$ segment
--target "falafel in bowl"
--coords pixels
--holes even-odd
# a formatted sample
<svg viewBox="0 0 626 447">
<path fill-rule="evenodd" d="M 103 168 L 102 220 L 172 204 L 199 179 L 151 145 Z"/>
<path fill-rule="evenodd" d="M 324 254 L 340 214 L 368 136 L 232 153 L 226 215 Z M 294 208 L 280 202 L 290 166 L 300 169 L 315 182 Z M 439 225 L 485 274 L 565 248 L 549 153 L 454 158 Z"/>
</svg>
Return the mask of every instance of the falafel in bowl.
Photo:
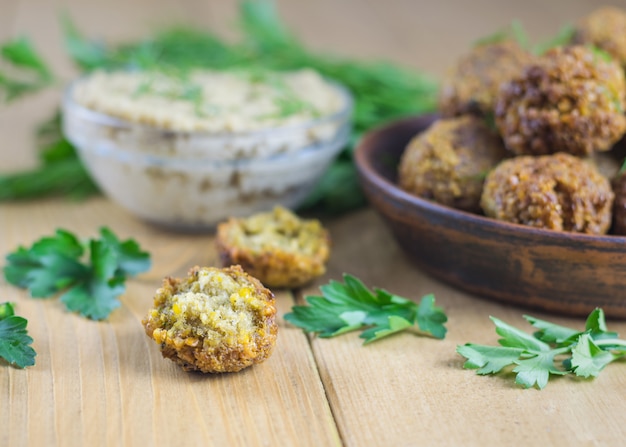
<svg viewBox="0 0 626 447">
<path fill-rule="evenodd" d="M 480 214 L 453 208 L 403 190 L 398 183 L 398 165 L 409 142 L 439 119 L 435 114 L 403 119 L 373 130 L 365 136 L 356 149 L 355 160 L 363 190 L 371 205 L 382 218 L 409 260 L 419 268 L 434 277 L 477 296 L 515 305 L 566 315 L 583 317 L 596 307 L 601 307 L 610 318 L 626 318 L 626 237 L 612 234 L 587 234 L 569 231 L 562 231 L 499 220 Z"/>
<path fill-rule="evenodd" d="M 408 117 L 369 131 L 355 150 L 356 165 L 366 197 L 381 216 L 407 257 L 423 270 L 440 280 L 481 297 L 570 316 L 584 316 L 601 307 L 609 317 L 626 319 L 626 81 L 624 60 L 626 12 L 613 8 L 600 8 L 549 41 L 532 46 L 519 25 L 477 41 L 442 79 L 437 114 Z"/>
</svg>

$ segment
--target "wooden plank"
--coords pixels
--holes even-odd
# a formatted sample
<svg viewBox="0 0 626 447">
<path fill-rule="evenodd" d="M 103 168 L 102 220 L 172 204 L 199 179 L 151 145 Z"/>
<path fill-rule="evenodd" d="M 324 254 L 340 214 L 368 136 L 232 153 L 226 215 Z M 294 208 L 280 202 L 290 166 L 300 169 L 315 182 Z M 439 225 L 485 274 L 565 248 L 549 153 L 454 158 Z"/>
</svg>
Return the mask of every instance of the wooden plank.
<svg viewBox="0 0 626 447">
<path fill-rule="evenodd" d="M 0 281 L 0 298 L 16 302 L 18 313 L 29 320 L 28 328 L 38 353 L 36 366 L 22 371 L 4 366 L 0 370 L 0 400 L 11 404 L 0 406 L 0 417 L 11 429 L 0 431 L 0 445 L 49 445 L 54 442 L 60 445 L 174 445 L 183 442 L 193 445 L 339 445 L 339 438 L 307 339 L 299 329 L 285 327 L 282 316 L 293 304 L 291 293 L 277 292 L 280 328 L 275 354 L 264 363 L 235 374 L 213 375 L 189 374 L 161 356 L 154 342 L 145 335 L 140 322 L 152 303 L 152 297 L 163 276 L 184 274 L 192 265 L 218 265 L 218 258 L 210 235 L 173 235 L 143 224 L 103 199 L 95 199 L 83 204 L 53 201 L 30 205 L 0 205 L 0 253 L 8 253 L 20 244 L 27 245 L 60 225 L 84 237 L 96 236 L 98 226 L 107 225 L 123 238 L 133 236 L 152 253 L 154 266 L 150 272 L 130 281 L 120 309 L 115 310 L 107 322 L 93 322 L 67 312 L 57 299 L 43 300 L 29 299 L 26 293 Z"/>
<path fill-rule="evenodd" d="M 84 237 L 95 235 L 99 226 L 108 225 L 123 238 L 133 237 L 153 253 L 154 267 L 150 272 L 130 281 L 121 306 L 107 322 L 90 322 L 65 311 L 58 300 L 34 300 L 0 279 L 0 301 L 14 300 L 19 314 L 27 317 L 38 355 L 36 366 L 25 371 L 0 366 L 0 402 L 0 418 L 9 429 L 0 430 L 0 445 L 165 445 L 187 443 L 198 445 L 500 445 L 558 444 L 565 438 L 572 445 L 621 445 L 626 432 L 620 418 L 626 409 L 620 391 L 626 384 L 622 364 L 611 365 L 594 381 L 554 380 L 543 391 L 519 389 L 509 377 L 481 377 L 462 369 L 463 359 L 455 353 L 456 346 L 469 341 L 492 344 L 497 340 L 489 314 L 523 327 L 523 312 L 581 328 L 582 320 L 560 318 L 491 302 L 459 292 L 424 275 L 407 261 L 379 218 L 370 210 L 328 221 L 335 243 L 327 274 L 303 293 L 317 293 L 317 286 L 348 271 L 370 284 L 416 299 L 432 291 L 449 315 L 449 335 L 442 341 L 403 333 L 363 348 L 356 333 L 333 339 L 307 339 L 300 330 L 287 325 L 281 318 L 295 302 L 290 294 L 278 293 L 280 332 L 276 353 L 265 363 L 238 374 L 210 376 L 185 373 L 161 357 L 155 345 L 144 335 L 140 323 L 163 276 L 184 274 L 192 264 L 217 265 L 211 236 L 173 234 L 145 225 L 102 198 L 79 204 L 57 200 L 0 206 L 0 255 L 64 226 Z M 574 19 L 597 6 L 590 1 L 518 2 L 437 2 L 351 0 L 310 2 L 287 0 L 277 2 L 287 23 L 311 47 L 344 55 L 392 59 L 439 75 L 466 48 L 469 42 L 519 17 L 536 37 L 549 36 L 560 24 Z M 11 33 L 26 32 L 39 45 L 66 81 L 75 73 L 63 53 L 57 20 L 58 6 L 66 7 L 90 35 L 119 40 L 141 36 L 154 25 L 175 20 L 211 26 L 232 37 L 231 25 L 236 13 L 236 2 L 189 0 L 181 3 L 162 0 L 91 2 L 64 0 L 55 4 L 42 0 L 9 0 L 1 5 L 0 24 L 11 23 Z M 32 125 L 48 115 L 58 100 L 58 91 L 0 110 L 0 171 L 34 164 Z M 626 322 L 610 322 L 610 328 L 626 334 Z"/>
<path fill-rule="evenodd" d="M 481 377 L 462 369 L 463 359 L 455 353 L 455 347 L 468 341 L 493 344 L 497 337 L 488 316 L 494 315 L 524 328 L 523 312 L 579 327 L 585 326 L 582 320 L 557 318 L 482 300 L 457 291 L 426 276 L 408 262 L 377 217 L 367 212 L 334 223 L 330 230 L 336 243 L 328 274 L 328 278 L 338 278 L 345 272 L 356 274 L 370 284 L 416 299 L 433 291 L 448 313 L 450 333 L 441 341 L 404 334 L 364 347 L 355 333 L 335 339 L 312 339 L 312 345 L 341 435 L 346 445 L 477 445 L 554 444 L 566 438 L 574 445 L 593 443 L 611 445 L 620 443 L 626 432 L 614 415 L 623 412 L 623 405 L 614 391 L 624 385 L 623 373 L 616 364 L 594 381 L 557 380 L 542 391 L 521 389 L 513 384 L 512 379 Z M 369 25 L 369 35 L 358 34 L 351 37 L 369 48 L 374 39 L 384 41 L 391 58 L 433 73 L 442 73 L 478 37 L 491 33 L 516 18 L 521 20 L 536 40 L 550 36 L 563 24 L 575 20 L 596 7 L 586 2 L 554 2 L 549 5 L 483 1 L 478 3 L 446 2 L 425 5 L 407 0 L 390 3 L 370 1 L 360 4 L 359 19 Z M 588 411 L 593 402 L 609 402 L 596 413 Z M 624 334 L 626 324 L 612 323 L 613 329 Z M 313 288 L 304 293 L 317 293 Z"/>
<path fill-rule="evenodd" d="M 544 390 L 525 390 L 515 385 L 513 377 L 483 377 L 462 368 L 464 359 L 455 352 L 456 346 L 468 342 L 496 344 L 498 337 L 488 316 L 492 315 L 532 332 L 521 316 L 528 314 L 574 327 L 584 328 L 584 320 L 561 318 L 526 309 L 511 307 L 464 294 L 428 277 L 407 260 L 379 217 L 370 211 L 364 211 L 336 222 L 329 227 L 336 246 L 329 267 L 328 278 L 340 278 L 345 271 L 364 279 L 367 285 L 382 288 L 417 301 L 424 294 L 434 293 L 438 304 L 444 308 L 449 317 L 447 337 L 442 341 L 405 333 L 364 346 L 356 333 L 330 339 L 312 338 L 315 356 L 343 441 L 350 446 L 373 445 L 435 445 L 439 446 L 520 445 L 553 445 L 566 438 L 571 445 L 620 445 L 626 433 L 620 417 L 626 407 L 620 392 L 626 382 L 622 364 L 609 365 L 593 382 L 568 378 L 552 380 Z M 626 322 L 609 322 L 610 329 L 626 334 Z M 318 293 L 311 288 L 304 293 Z"/>
</svg>

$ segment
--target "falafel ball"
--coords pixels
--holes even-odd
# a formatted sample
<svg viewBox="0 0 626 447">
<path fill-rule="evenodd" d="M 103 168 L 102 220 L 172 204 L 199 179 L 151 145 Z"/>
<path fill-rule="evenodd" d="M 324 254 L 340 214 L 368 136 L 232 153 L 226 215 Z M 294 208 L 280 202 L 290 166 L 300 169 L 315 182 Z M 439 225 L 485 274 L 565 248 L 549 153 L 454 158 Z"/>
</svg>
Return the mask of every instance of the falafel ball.
<svg viewBox="0 0 626 447">
<path fill-rule="evenodd" d="M 175 278 L 166 278 L 154 297 L 154 307 L 142 321 L 146 334 L 159 344 L 163 357 L 170 359 L 187 371 L 197 370 L 206 373 L 235 372 L 265 360 L 271 355 L 277 336 L 276 309 L 274 295 L 256 279 L 248 275 L 238 265 L 223 269 L 195 266 L 189 272 L 189 276 L 183 279 Z"/>
<path fill-rule="evenodd" d="M 611 55 L 622 67 L 626 66 L 626 12 L 617 7 L 605 6 L 594 11 L 584 18 L 579 21 L 575 28 L 572 40 L 573 44 L 588 45 L 593 45 Z"/>
<path fill-rule="evenodd" d="M 612 233 L 620 235 L 626 235 L 626 171 L 622 171 L 612 180 L 612 185 L 615 196 L 613 207 L 613 222 Z"/>
<path fill-rule="evenodd" d="M 398 181 L 401 188 L 413 194 L 454 208 L 475 212 L 480 210 L 479 203 L 483 182 L 487 172 L 506 156 L 506 152 L 499 137 L 478 117 L 468 115 L 460 117 L 438 120 L 426 130 L 412 139 L 403 154 L 399 164 Z"/>
<path fill-rule="evenodd" d="M 499 93 L 495 111 L 496 123 L 509 150 L 518 155 L 541 155 L 564 152 L 579 156 L 589 155 L 595 151 L 607 151 L 626 132 L 626 118 L 623 113 L 626 93 L 626 83 L 622 69 L 616 62 L 605 60 L 590 49 L 580 46 L 554 48 L 547 52 L 534 63 L 526 67 L 520 76 L 503 85 Z"/>
<path fill-rule="evenodd" d="M 614 197 L 609 181 L 604 177 L 589 163 L 577 157 L 564 153 L 552 154 L 538 157 L 522 156 L 502 161 L 486 178 L 481 201 L 481 205 L 486 215 L 496 219 L 546 229 L 594 234 L 605 234 L 611 225 L 611 209 Z"/>
<path fill-rule="evenodd" d="M 325 264 L 330 254 L 330 235 L 318 219 L 303 219 L 284 207 L 276 206 L 272 211 L 259 213 L 246 218 L 232 218 L 218 225 L 215 242 L 223 265 L 240 264 L 245 271 L 257 278 L 268 287 L 293 288 L 300 287 L 326 272 Z"/>
<path fill-rule="evenodd" d="M 533 60 L 531 54 L 525 50 L 516 41 L 510 40 L 501 42 L 478 45 L 451 67 L 443 81 L 440 91 L 439 100 L 439 111 L 445 117 L 451 117 L 469 113 L 481 116 L 492 116 L 498 90 L 502 83 L 510 80 L 521 72 L 522 68 Z"/>
</svg>

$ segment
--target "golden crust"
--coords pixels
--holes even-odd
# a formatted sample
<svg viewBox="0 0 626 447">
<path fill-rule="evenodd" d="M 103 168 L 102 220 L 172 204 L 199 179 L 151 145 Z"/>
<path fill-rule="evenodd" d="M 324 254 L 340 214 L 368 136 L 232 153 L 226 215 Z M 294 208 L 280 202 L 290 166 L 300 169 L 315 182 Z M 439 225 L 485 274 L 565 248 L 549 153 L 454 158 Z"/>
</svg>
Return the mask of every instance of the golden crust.
<svg viewBox="0 0 626 447">
<path fill-rule="evenodd" d="M 487 117 L 493 113 L 496 97 L 501 84 L 510 80 L 520 72 L 524 66 L 531 62 L 533 56 L 518 45 L 514 40 L 474 46 L 468 54 L 458 60 L 455 66 L 450 68 L 442 83 L 439 99 L 439 109 L 443 116 L 448 117 L 458 116 L 469 113 Z"/>
<path fill-rule="evenodd" d="M 287 288 L 299 287 L 325 273 L 325 264 L 330 254 L 330 238 L 328 232 L 318 220 L 303 220 L 283 207 L 277 206 L 272 212 L 260 213 L 245 219 L 231 218 L 217 226 L 216 245 L 223 265 L 240 264 L 246 272 L 259 279 L 268 287 Z"/>
<path fill-rule="evenodd" d="M 516 155 L 541 155 L 564 152 L 579 156 L 589 155 L 596 151 L 607 151 L 621 138 L 626 130 L 626 119 L 623 113 L 626 97 L 626 81 L 621 67 L 612 61 L 605 61 L 586 47 L 574 46 L 553 48 L 534 63 L 527 66 L 522 73 L 500 89 L 495 111 L 496 123 L 503 137 L 506 147 Z"/>
<path fill-rule="evenodd" d="M 274 295 L 255 278 L 247 274 L 238 265 L 222 269 L 196 266 L 192 268 L 186 278 L 165 278 L 154 299 L 154 307 L 142 321 L 147 335 L 158 343 L 163 357 L 170 359 L 187 371 L 199 371 L 207 373 L 236 372 L 267 359 L 272 353 L 277 337 L 276 309 Z M 224 302 L 218 304 L 218 298 Z"/>
<path fill-rule="evenodd" d="M 573 39 L 573 44 L 587 45 L 591 44 L 605 51 L 615 58 L 620 65 L 626 66 L 626 12 L 617 7 L 605 6 L 594 11 L 586 17 L 579 21 L 576 27 Z"/>
<path fill-rule="evenodd" d="M 502 162 L 490 173 L 485 181 L 481 202 L 482 207 L 486 215 L 496 219 L 542 228 L 591 234 L 603 234 L 608 231 L 611 221 L 611 209 L 614 197 L 609 181 L 599 173 L 591 163 L 566 153 L 558 153 L 553 155 L 537 156 L 519 156 Z"/>
<path fill-rule="evenodd" d="M 401 188 L 415 195 L 455 208 L 478 213 L 484 177 L 507 154 L 497 133 L 491 131 L 481 119 L 470 115 L 460 117 L 439 120 L 412 140 L 403 154 L 399 165 L 398 180 Z"/>
</svg>

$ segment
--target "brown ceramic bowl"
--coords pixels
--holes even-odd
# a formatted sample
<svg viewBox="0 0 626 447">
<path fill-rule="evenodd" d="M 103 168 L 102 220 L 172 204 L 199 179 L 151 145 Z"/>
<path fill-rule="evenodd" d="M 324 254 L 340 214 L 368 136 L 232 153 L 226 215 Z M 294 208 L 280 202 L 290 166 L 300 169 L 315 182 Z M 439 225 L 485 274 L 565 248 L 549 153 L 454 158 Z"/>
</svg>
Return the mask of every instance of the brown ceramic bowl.
<svg viewBox="0 0 626 447">
<path fill-rule="evenodd" d="M 365 193 L 373 207 L 382 215 L 402 249 L 421 269 L 439 279 L 471 293 L 503 302 L 573 316 L 585 316 L 596 307 L 601 307 L 609 318 L 626 318 L 626 236 L 595 236 L 546 230 L 508 223 L 453 209 L 418 197 L 401 190 L 396 184 L 398 163 L 405 146 L 412 137 L 425 129 L 437 118 L 433 114 L 394 122 L 368 133 L 356 149 L 356 163 Z"/>
</svg>

